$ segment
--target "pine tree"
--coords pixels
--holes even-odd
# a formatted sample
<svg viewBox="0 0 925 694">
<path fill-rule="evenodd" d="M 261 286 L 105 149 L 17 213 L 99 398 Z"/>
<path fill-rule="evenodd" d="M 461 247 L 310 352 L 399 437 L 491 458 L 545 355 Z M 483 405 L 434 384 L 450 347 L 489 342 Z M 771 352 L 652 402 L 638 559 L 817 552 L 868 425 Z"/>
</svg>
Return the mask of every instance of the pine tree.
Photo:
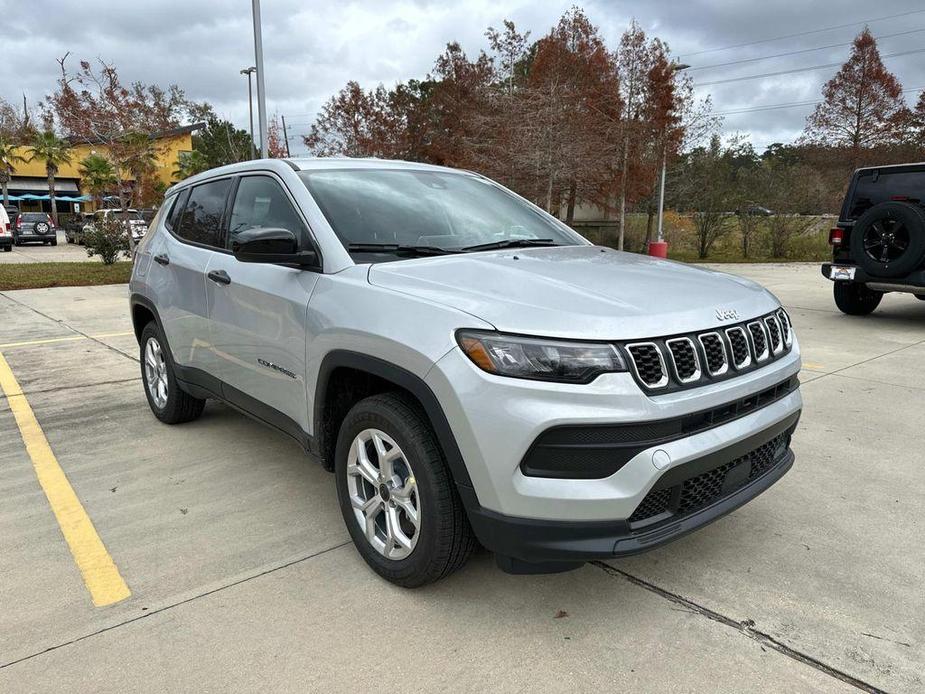
<svg viewBox="0 0 925 694">
<path fill-rule="evenodd" d="M 850 149 L 852 166 L 859 165 L 863 150 L 891 142 L 894 138 L 899 113 L 904 107 L 901 85 L 894 75 L 884 67 L 875 40 L 866 27 L 855 39 L 850 57 L 823 89 L 823 100 L 808 119 L 804 134 L 806 141 L 826 146 Z"/>
</svg>

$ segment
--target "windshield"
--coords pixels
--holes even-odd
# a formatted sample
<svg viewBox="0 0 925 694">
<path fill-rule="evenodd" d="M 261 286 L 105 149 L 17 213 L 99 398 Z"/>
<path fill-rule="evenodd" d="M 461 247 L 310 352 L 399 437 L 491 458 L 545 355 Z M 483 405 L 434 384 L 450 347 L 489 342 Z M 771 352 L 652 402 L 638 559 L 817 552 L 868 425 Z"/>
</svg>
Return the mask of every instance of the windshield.
<svg viewBox="0 0 925 694">
<path fill-rule="evenodd" d="M 498 247 L 525 245 L 578 245 L 583 243 L 582 238 L 557 221 L 547 218 L 513 195 L 491 182 L 473 175 L 415 170 L 354 170 L 305 171 L 299 174 L 341 242 L 349 251 L 368 253 L 394 253 L 407 250 L 425 252 L 486 250 L 477 246 Z"/>
</svg>

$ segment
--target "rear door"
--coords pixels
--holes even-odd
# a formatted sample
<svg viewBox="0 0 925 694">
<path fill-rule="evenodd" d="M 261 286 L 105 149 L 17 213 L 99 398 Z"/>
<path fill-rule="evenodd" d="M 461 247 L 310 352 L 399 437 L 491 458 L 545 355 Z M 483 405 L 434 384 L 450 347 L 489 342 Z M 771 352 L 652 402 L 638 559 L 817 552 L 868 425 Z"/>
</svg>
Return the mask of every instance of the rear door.
<svg viewBox="0 0 925 694">
<path fill-rule="evenodd" d="M 293 423 L 303 430 L 308 429 L 305 379 L 307 305 L 318 278 L 318 273 L 273 264 L 241 263 L 229 253 L 215 253 L 209 264 L 207 291 L 212 342 L 226 399 L 292 434 Z M 238 233 L 255 228 L 285 228 L 296 234 L 303 249 L 314 246 L 308 227 L 282 181 L 270 173 L 240 176 L 230 210 L 229 248 Z"/>
<path fill-rule="evenodd" d="M 159 313 L 174 360 L 178 365 L 199 370 L 215 377 L 217 369 L 210 347 L 210 334 L 206 296 L 206 272 L 211 258 L 217 253 L 225 253 L 225 212 L 233 179 L 225 178 L 200 184 L 181 194 L 174 209 L 165 222 L 169 234 L 159 234 L 151 250 L 154 261 L 150 267 L 150 283 L 155 293 Z"/>
</svg>

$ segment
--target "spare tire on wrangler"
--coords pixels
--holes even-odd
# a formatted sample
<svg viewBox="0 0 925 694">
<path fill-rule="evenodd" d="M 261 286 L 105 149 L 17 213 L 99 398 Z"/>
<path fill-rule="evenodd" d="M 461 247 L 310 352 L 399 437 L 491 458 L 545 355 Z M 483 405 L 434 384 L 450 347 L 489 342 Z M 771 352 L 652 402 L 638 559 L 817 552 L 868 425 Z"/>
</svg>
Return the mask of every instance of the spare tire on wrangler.
<svg viewBox="0 0 925 694">
<path fill-rule="evenodd" d="M 875 205 L 860 216 L 851 231 L 850 240 L 851 257 L 870 275 L 876 277 L 897 277 L 908 274 L 919 267 L 925 257 L 925 209 L 916 204 L 900 201 L 887 201 Z"/>
</svg>

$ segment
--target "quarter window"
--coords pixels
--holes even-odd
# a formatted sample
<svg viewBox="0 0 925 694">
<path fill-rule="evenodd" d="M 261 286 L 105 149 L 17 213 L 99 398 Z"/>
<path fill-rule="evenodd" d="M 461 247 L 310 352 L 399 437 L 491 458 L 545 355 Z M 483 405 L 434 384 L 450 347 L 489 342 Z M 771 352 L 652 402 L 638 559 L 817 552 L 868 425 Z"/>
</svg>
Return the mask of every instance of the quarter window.
<svg viewBox="0 0 925 694">
<path fill-rule="evenodd" d="M 300 248 L 306 248 L 310 246 L 308 231 L 283 189 L 276 181 L 266 176 L 247 176 L 240 179 L 230 220 L 229 229 L 232 243 L 240 232 L 255 228 L 282 228 L 293 232 L 299 240 Z"/>
<path fill-rule="evenodd" d="M 231 179 L 222 179 L 197 186 L 192 189 L 187 202 L 176 224 L 176 234 L 185 240 L 195 243 L 218 248 L 224 248 L 222 221 Z"/>
</svg>

